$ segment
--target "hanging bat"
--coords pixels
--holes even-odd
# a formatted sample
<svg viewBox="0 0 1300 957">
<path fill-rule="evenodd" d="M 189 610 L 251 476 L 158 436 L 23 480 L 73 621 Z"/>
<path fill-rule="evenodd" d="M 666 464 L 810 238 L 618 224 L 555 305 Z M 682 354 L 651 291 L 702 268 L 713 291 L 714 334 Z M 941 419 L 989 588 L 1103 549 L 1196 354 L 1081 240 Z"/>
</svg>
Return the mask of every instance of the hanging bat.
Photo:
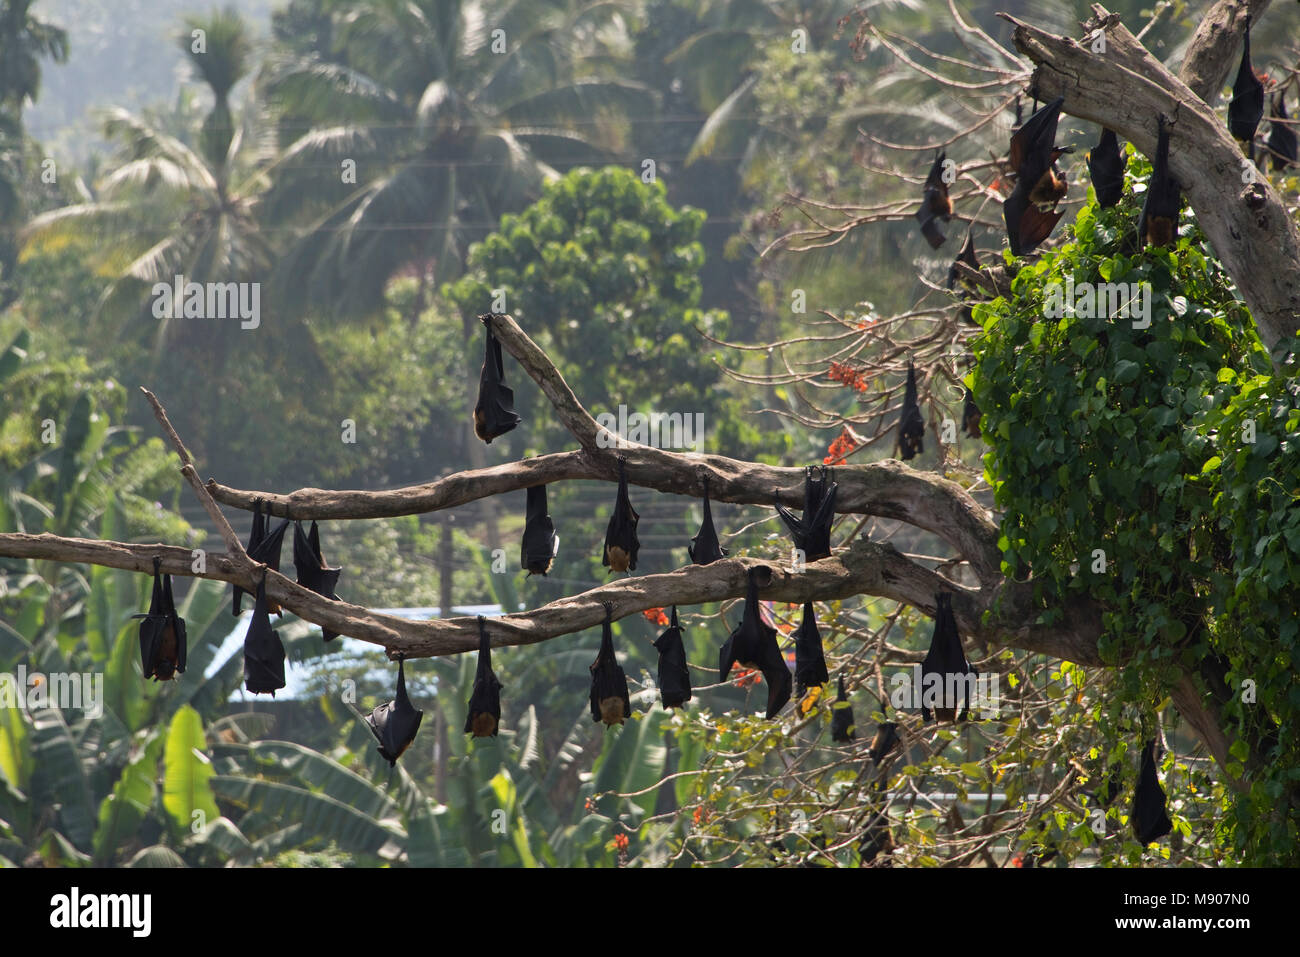
<svg viewBox="0 0 1300 957">
<path fill-rule="evenodd" d="M 843 673 L 838 677 L 838 695 L 832 707 L 831 736 L 833 741 L 844 743 L 854 740 L 856 736 L 856 730 L 853 712 L 845 687 Z"/>
<path fill-rule="evenodd" d="M 620 457 L 618 490 L 614 510 L 608 522 L 602 564 L 618 572 L 635 571 L 639 542 L 636 532 L 639 516 L 630 504 L 624 457 Z"/>
<path fill-rule="evenodd" d="M 522 418 L 514 411 L 514 392 L 505 385 L 501 345 L 492 332 L 490 324 L 491 315 L 478 316 L 486 328 L 486 344 L 484 361 L 481 372 L 479 392 L 473 415 L 475 434 L 488 445 L 494 439 L 514 429 Z"/>
<path fill-rule="evenodd" d="M 878 727 L 873 737 L 869 750 L 869 755 L 873 764 L 877 765 L 897 746 L 900 741 L 897 724 L 893 722 L 882 722 Z"/>
<path fill-rule="evenodd" d="M 321 551 L 317 522 L 312 520 L 308 534 L 304 534 L 300 520 L 296 522 L 293 546 L 293 557 L 298 584 L 330 600 L 338 600 L 335 589 L 342 567 L 330 568 L 326 564 Z M 322 626 L 322 638 L 327 642 L 337 638 L 339 634 Z"/>
<path fill-rule="evenodd" d="M 780 503 L 774 504 L 777 512 L 791 533 L 795 547 L 803 552 L 806 561 L 814 561 L 831 556 L 830 538 L 837 486 L 831 479 L 832 471 L 822 465 L 818 477 L 814 478 L 817 467 L 805 468 L 804 510 L 801 517 L 797 518 Z"/>
<path fill-rule="evenodd" d="M 554 556 L 558 553 L 559 539 L 555 532 L 554 524 L 548 513 L 546 484 L 528 487 L 526 495 L 526 521 L 521 546 L 521 564 L 530 577 L 535 574 L 547 575 L 552 565 Z"/>
<path fill-rule="evenodd" d="M 976 673 L 966 658 L 951 607 L 951 593 L 941 592 L 936 594 L 935 626 L 930 647 L 922 666 L 922 702 L 930 699 L 925 690 L 934 684 L 926 679 L 930 675 L 938 675 L 940 703 L 934 709 L 934 716 L 939 721 L 957 721 L 957 688 L 949 688 L 953 676 L 961 676 L 960 684 L 964 708 L 960 720 L 965 720 L 969 713 L 969 685 L 964 676 Z M 923 719 L 928 722 L 931 718 L 930 709 L 923 703 L 921 709 Z"/>
<path fill-rule="evenodd" d="M 802 701 L 809 689 L 818 688 L 830 680 L 824 657 L 823 643 L 816 620 L 814 607 L 811 602 L 805 602 L 803 609 L 802 622 L 793 635 L 795 646 L 795 696 Z M 807 708 L 801 708 L 804 712 L 811 708 L 811 702 Z"/>
<path fill-rule="evenodd" d="M 909 361 L 904 400 L 899 425 L 899 446 L 901 458 L 905 461 L 912 459 L 915 455 L 924 451 L 923 438 L 925 429 L 923 417 L 919 408 L 917 384 L 913 364 Z"/>
<path fill-rule="evenodd" d="M 692 690 L 682 635 L 678 622 L 677 610 L 675 604 L 671 611 L 669 627 L 655 640 L 654 645 L 659 654 L 657 680 L 660 688 L 663 707 L 669 709 L 680 707 L 692 698 Z"/>
<path fill-rule="evenodd" d="M 423 711 L 415 708 L 410 701 L 405 687 L 403 658 L 398 656 L 399 670 L 395 698 L 389 702 L 378 706 L 366 716 L 366 721 L 377 740 L 379 754 L 394 767 L 398 759 L 414 740 L 423 717 Z"/>
<path fill-rule="evenodd" d="M 1115 131 L 1105 128 L 1096 147 L 1087 154 L 1087 163 L 1091 182 L 1100 208 L 1109 208 L 1117 205 L 1122 196 L 1126 159 L 1120 148 Z"/>
<path fill-rule="evenodd" d="M 475 681 L 468 705 L 465 732 L 476 737 L 497 736 L 499 727 L 500 715 L 500 695 L 502 685 L 493 671 L 491 661 L 491 645 L 486 629 L 484 616 L 478 616 L 480 643 Z"/>
<path fill-rule="evenodd" d="M 266 537 L 267 523 L 262 509 L 264 500 L 259 497 L 254 499 L 253 516 L 252 526 L 245 551 L 251 557 L 254 551 Z M 239 616 L 242 612 L 242 598 L 245 593 L 240 587 L 235 585 L 233 593 L 232 615 Z"/>
<path fill-rule="evenodd" d="M 1285 106 L 1285 94 L 1280 91 L 1278 97 L 1272 101 L 1270 117 L 1270 135 L 1266 145 L 1271 157 L 1271 167 L 1274 172 L 1284 171 L 1290 166 L 1297 164 L 1297 134 L 1285 121 L 1289 118 Z"/>
<path fill-rule="evenodd" d="M 160 575 L 160 558 L 154 558 L 154 575 L 153 588 L 149 610 L 146 614 L 132 616 L 142 619 L 139 632 L 143 676 L 146 680 L 152 677 L 156 681 L 169 681 L 185 671 L 187 656 L 187 638 L 185 621 L 176 613 L 170 574 Z"/>
<path fill-rule="evenodd" d="M 950 267 L 947 278 L 947 288 L 952 291 L 960 278 L 962 290 L 975 291 L 973 284 L 968 280 L 959 276 L 958 263 L 963 264 L 976 271 L 981 269 L 976 254 L 972 233 L 968 231 L 965 242 L 960 252 Z M 973 318 L 973 311 L 969 305 L 964 305 L 960 313 L 960 319 L 973 325 L 978 325 Z"/>
<path fill-rule="evenodd" d="M 778 647 L 775 629 L 763 620 L 759 607 L 756 568 L 748 572 L 748 582 L 742 620 L 721 648 L 719 658 L 719 681 L 725 681 L 736 662 L 745 668 L 761 671 L 768 688 L 767 719 L 775 717 L 790 699 L 792 687 L 792 676 Z"/>
<path fill-rule="evenodd" d="M 590 704 L 594 722 L 604 722 L 606 726 L 621 725 L 631 716 L 630 698 L 624 671 L 618 664 L 612 641 L 611 619 L 612 605 L 605 603 L 606 614 L 602 629 L 602 640 L 598 656 L 590 667 L 591 677 Z"/>
<path fill-rule="evenodd" d="M 1263 86 L 1253 69 L 1250 53 L 1250 16 L 1246 17 L 1242 55 L 1228 110 L 1228 125 L 1231 135 L 1242 144 L 1244 153 L 1253 160 L 1255 133 L 1263 115 L 1265 95 Z"/>
<path fill-rule="evenodd" d="M 694 564 L 706 565 L 725 557 L 729 551 L 721 546 L 713 522 L 708 491 L 708 477 L 706 473 L 703 477 L 704 492 L 703 497 L 703 517 L 700 529 L 688 547 L 688 554 Z"/>
<path fill-rule="evenodd" d="M 1130 818 L 1133 832 L 1139 842 L 1145 846 L 1169 833 L 1172 829 L 1172 823 L 1166 813 L 1166 795 L 1159 782 L 1154 759 L 1155 740 L 1150 740 L 1145 745 L 1142 754 L 1138 781 L 1133 796 Z"/>
<path fill-rule="evenodd" d="M 882 853 L 887 855 L 891 854 L 894 848 L 892 837 L 887 815 L 883 811 L 879 811 L 870 819 L 858 844 L 858 850 L 864 864 L 870 864 Z"/>
<path fill-rule="evenodd" d="M 1048 237 L 1063 214 L 1055 208 L 1068 191 L 1067 181 L 1055 165 L 1060 156 L 1073 151 L 1073 147 L 1057 147 L 1054 142 L 1064 97 L 1059 97 L 1038 110 L 1012 134 L 1008 162 L 1017 172 L 1016 186 L 1004 204 L 1004 215 L 1011 252 L 1017 256 L 1029 253 Z"/>
<path fill-rule="evenodd" d="M 921 226 L 921 231 L 932 248 L 938 248 L 946 241 L 946 237 L 935 220 L 949 221 L 954 211 L 947 184 L 943 178 L 946 152 L 941 152 L 935 159 L 924 183 L 922 203 L 915 216 Z"/>
<path fill-rule="evenodd" d="M 1176 241 L 1178 217 L 1182 202 L 1180 185 L 1168 170 L 1169 142 L 1168 124 L 1162 114 L 1158 118 L 1158 138 L 1156 155 L 1139 223 L 1139 236 L 1148 244 L 1167 247 Z"/>
<path fill-rule="evenodd" d="M 252 618 L 244 640 L 244 668 L 246 689 L 253 694 L 270 693 L 274 697 L 275 691 L 285 687 L 284 665 L 285 659 L 285 650 L 277 632 L 271 627 L 265 590 L 266 578 L 265 572 L 258 584 Z"/>
<path fill-rule="evenodd" d="M 980 424 L 981 412 L 974 400 L 972 390 L 968 387 L 965 391 L 962 419 L 962 428 L 969 437 L 979 439 L 982 435 Z"/>
</svg>

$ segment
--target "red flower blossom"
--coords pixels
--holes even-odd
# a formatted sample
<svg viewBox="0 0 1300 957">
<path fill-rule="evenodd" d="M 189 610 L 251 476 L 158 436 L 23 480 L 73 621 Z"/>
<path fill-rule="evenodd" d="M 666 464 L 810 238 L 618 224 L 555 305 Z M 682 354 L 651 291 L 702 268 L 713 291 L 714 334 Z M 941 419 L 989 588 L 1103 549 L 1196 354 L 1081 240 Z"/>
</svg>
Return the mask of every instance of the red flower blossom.
<svg viewBox="0 0 1300 957">
<path fill-rule="evenodd" d="M 843 464 L 847 455 L 862 444 L 862 439 L 846 424 L 840 435 L 835 438 L 828 448 L 828 454 L 823 460 L 825 465 L 836 465 Z"/>
<path fill-rule="evenodd" d="M 669 625 L 669 619 L 662 607 L 645 609 L 642 614 L 651 624 L 665 627 Z"/>
<path fill-rule="evenodd" d="M 629 844 L 629 840 L 626 834 L 619 833 L 615 836 L 613 840 L 615 846 L 620 853 L 626 851 Z"/>
<path fill-rule="evenodd" d="M 746 668 L 741 668 L 738 672 L 735 679 L 735 683 L 737 687 L 744 687 L 754 685 L 760 682 L 762 678 L 761 673 L 755 670 Z"/>
<path fill-rule="evenodd" d="M 843 383 L 861 393 L 867 392 L 868 386 L 864 373 L 860 370 L 855 369 L 848 365 L 833 361 L 829 363 L 828 376 L 832 381 Z"/>
</svg>

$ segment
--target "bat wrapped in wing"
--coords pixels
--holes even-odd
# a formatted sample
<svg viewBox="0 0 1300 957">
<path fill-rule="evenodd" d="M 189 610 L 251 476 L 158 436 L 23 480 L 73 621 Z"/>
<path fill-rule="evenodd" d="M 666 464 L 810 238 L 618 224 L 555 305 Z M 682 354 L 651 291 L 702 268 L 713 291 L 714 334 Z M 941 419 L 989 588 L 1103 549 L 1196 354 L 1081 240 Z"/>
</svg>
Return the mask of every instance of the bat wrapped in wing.
<svg viewBox="0 0 1300 957">
<path fill-rule="evenodd" d="M 1244 152 L 1253 159 L 1255 133 L 1263 116 L 1265 93 L 1263 85 L 1253 69 L 1250 47 L 1250 17 L 1246 16 L 1242 55 L 1234 84 L 1228 111 L 1228 125 L 1231 135 L 1242 144 Z"/>
<path fill-rule="evenodd" d="M 680 707 L 692 698 L 692 688 L 683 640 L 678 621 L 677 610 L 675 604 L 671 611 L 669 626 L 655 641 L 654 645 L 659 654 L 657 678 L 663 707 L 669 709 Z"/>
<path fill-rule="evenodd" d="M 515 412 L 513 391 L 505 385 L 501 344 L 493 333 L 491 327 L 491 314 L 477 317 L 484 323 L 486 330 L 485 356 L 481 372 L 478 397 L 473 414 L 475 434 L 486 443 L 516 428 L 522 418 Z"/>
<path fill-rule="evenodd" d="M 1159 246 L 1170 246 L 1176 241 L 1178 219 L 1182 203 L 1181 185 L 1169 170 L 1170 133 L 1166 118 L 1161 114 L 1158 118 L 1158 135 L 1156 155 L 1139 222 L 1139 235 L 1144 243 Z"/>
<path fill-rule="evenodd" d="M 478 623 L 480 634 L 480 642 L 475 681 L 468 705 L 465 732 L 476 737 L 496 736 L 499 730 L 500 714 L 500 693 L 503 687 L 492 668 L 491 646 L 483 616 L 478 616 Z"/>
<path fill-rule="evenodd" d="M 413 706 L 407 694 L 404 677 L 404 659 L 398 656 L 399 672 L 394 699 L 373 709 L 366 717 L 366 722 L 377 740 L 379 754 L 393 766 L 415 738 L 422 720 L 423 712 Z"/>
<path fill-rule="evenodd" d="M 952 291 L 960 280 L 962 290 L 973 292 L 976 288 L 971 281 L 961 276 L 959 271 L 958 264 L 962 264 L 978 272 L 981 268 L 976 253 L 972 233 L 968 231 L 965 242 L 961 250 L 950 267 L 947 277 L 947 288 Z M 978 325 L 973 318 L 973 312 L 970 305 L 964 305 L 960 312 L 960 318 L 969 324 Z"/>
<path fill-rule="evenodd" d="M 708 490 L 708 477 L 706 473 L 703 477 L 703 517 L 700 529 L 688 547 L 688 553 L 693 563 L 699 565 L 706 565 L 725 557 L 728 553 L 727 549 L 721 546 L 713 521 Z"/>
<path fill-rule="evenodd" d="M 1114 130 L 1104 128 L 1098 144 L 1087 155 L 1087 165 L 1099 208 L 1109 208 L 1117 205 L 1122 196 L 1126 161 Z"/>
<path fill-rule="evenodd" d="M 816 619 L 814 605 L 807 601 L 803 607 L 803 616 L 800 624 L 792 636 L 795 644 L 795 695 L 800 701 L 801 714 L 809 711 L 816 702 L 816 694 L 808 700 L 808 691 L 817 690 L 830 679 L 825 661 L 823 643 Z"/>
<path fill-rule="evenodd" d="M 735 664 L 761 672 L 768 688 L 768 697 L 766 715 L 768 719 L 775 717 L 790 699 L 793 684 L 791 673 L 778 647 L 775 629 L 763 620 L 759 606 L 757 577 L 757 569 L 750 569 L 742 620 L 721 648 L 719 656 L 719 681 L 725 681 Z"/>
<path fill-rule="evenodd" d="M 139 631 L 143 678 L 158 681 L 169 681 L 185 671 L 187 655 L 187 638 L 185 621 L 176 612 L 170 574 L 160 574 L 161 559 L 154 558 L 153 586 L 149 610 L 146 614 L 133 616 L 142 619 Z"/>
<path fill-rule="evenodd" d="M 831 556 L 830 535 L 835 512 L 836 484 L 832 479 L 831 469 L 823 467 L 810 467 L 805 470 L 804 505 L 802 516 L 798 517 L 778 502 L 775 507 L 779 515 L 791 533 L 795 547 L 803 552 L 805 561 L 814 561 Z"/>
<path fill-rule="evenodd" d="M 934 630 L 930 647 L 922 665 L 921 711 L 924 721 L 931 721 L 931 711 L 925 702 L 934 702 L 934 716 L 940 721 L 956 721 L 959 697 L 964 705 L 960 720 L 968 718 L 970 702 L 970 681 L 967 676 L 975 676 L 975 671 L 966 658 L 952 610 L 950 593 L 941 592 L 936 595 L 937 607 Z"/>
<path fill-rule="evenodd" d="M 1159 782 L 1154 758 L 1155 740 L 1146 743 L 1143 749 L 1138 780 L 1133 796 L 1130 819 L 1134 835 L 1141 844 L 1146 845 L 1168 834 L 1172 829 L 1172 823 L 1166 812 L 1167 797 Z"/>
<path fill-rule="evenodd" d="M 981 437 L 981 412 L 974 400 L 973 391 L 966 387 L 963 406 L 962 425 L 963 430 L 969 437 L 977 439 Z"/>
<path fill-rule="evenodd" d="M 548 513 L 546 484 L 529 487 L 526 494 L 526 521 L 521 544 L 521 564 L 530 577 L 535 574 L 547 575 L 558 551 L 559 539 L 552 520 Z"/>
<path fill-rule="evenodd" d="M 275 691 L 285 687 L 285 650 L 277 631 L 273 629 L 270 623 L 266 593 L 266 577 L 265 572 L 258 583 L 252 617 L 243 643 L 245 684 L 247 690 L 253 694 L 270 693 L 274 697 Z"/>
<path fill-rule="evenodd" d="M 301 521 L 296 522 L 293 545 L 293 557 L 298 584 L 330 600 L 338 600 L 335 589 L 342 567 L 328 567 L 321 552 L 318 525 L 313 519 L 308 533 L 304 534 Z M 322 626 L 322 638 L 327 642 L 337 638 L 339 634 Z"/>
<path fill-rule="evenodd" d="M 924 422 L 918 401 L 918 389 L 913 364 L 909 362 L 904 399 L 899 424 L 899 441 L 900 457 L 906 462 L 925 450 L 923 440 L 925 429 Z"/>
<path fill-rule="evenodd" d="M 614 571 L 622 572 L 635 570 L 639 545 L 637 534 L 638 514 L 630 504 L 625 458 L 619 457 L 619 479 L 615 506 L 608 522 L 602 560 L 602 564 Z"/>
<path fill-rule="evenodd" d="M 590 703 L 593 722 L 604 722 L 605 726 L 622 725 L 631 715 L 630 698 L 625 673 L 618 663 L 612 640 L 612 605 L 605 603 L 606 614 L 602 627 L 602 639 L 598 656 L 589 669 L 591 673 Z"/>
<path fill-rule="evenodd" d="M 846 743 L 854 740 L 856 736 L 856 730 L 854 717 L 850 701 L 844 685 L 844 677 L 841 673 L 838 679 L 838 695 L 832 706 L 831 737 L 834 742 Z"/>
<path fill-rule="evenodd" d="M 882 722 L 877 728 L 869 748 L 869 755 L 873 764 L 879 764 L 898 744 L 901 739 L 898 733 L 898 725 L 893 722 Z"/>
<path fill-rule="evenodd" d="M 1289 167 L 1297 164 L 1297 133 L 1288 123 L 1289 118 L 1286 109 L 1284 92 L 1280 92 L 1273 101 L 1270 116 L 1270 134 L 1266 145 L 1271 158 L 1271 167 L 1274 172 L 1284 171 Z"/>
<path fill-rule="evenodd" d="M 288 518 L 283 519 L 278 525 L 271 529 L 268 522 L 269 508 L 266 515 L 262 514 L 263 499 L 259 498 L 254 501 L 254 514 L 253 525 L 248 544 L 245 550 L 251 560 L 265 565 L 270 569 L 278 572 L 280 568 L 283 539 L 290 522 Z M 236 587 L 232 612 L 236 615 L 241 614 L 243 591 Z M 281 609 L 278 603 L 272 600 L 268 602 L 267 609 L 269 614 L 281 615 Z"/>
</svg>

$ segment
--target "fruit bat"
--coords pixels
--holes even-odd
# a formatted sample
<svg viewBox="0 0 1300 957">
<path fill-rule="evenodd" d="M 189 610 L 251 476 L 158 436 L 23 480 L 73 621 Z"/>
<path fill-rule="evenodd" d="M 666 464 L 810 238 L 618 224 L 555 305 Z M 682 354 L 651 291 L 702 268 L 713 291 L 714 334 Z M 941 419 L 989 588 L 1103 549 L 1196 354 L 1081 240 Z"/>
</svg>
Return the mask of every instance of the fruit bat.
<svg viewBox="0 0 1300 957">
<path fill-rule="evenodd" d="M 838 680 L 838 692 L 837 697 L 832 707 L 831 733 L 833 742 L 848 742 L 854 740 L 856 736 L 855 722 L 852 710 L 844 684 L 844 678 L 841 673 Z"/>
<path fill-rule="evenodd" d="M 338 601 L 335 589 L 342 567 L 332 568 L 327 566 L 321 550 L 317 523 L 313 519 L 308 533 L 304 534 L 300 521 L 295 523 L 295 531 L 293 545 L 293 559 L 297 575 L 298 584 L 328 599 Z M 339 634 L 322 626 L 322 638 L 327 642 L 337 638 Z"/>
<path fill-rule="evenodd" d="M 831 471 L 822 465 L 818 478 L 813 477 L 818 468 L 810 467 L 805 470 L 804 506 L 802 516 L 798 518 L 780 503 L 774 504 L 777 512 L 790 531 L 796 548 L 803 551 L 805 561 L 814 561 L 831 556 L 830 536 L 833 519 L 837 484 L 831 480 Z"/>
<path fill-rule="evenodd" d="M 757 570 L 752 568 L 748 574 L 748 582 L 742 620 L 721 648 L 719 656 L 719 681 L 725 681 L 736 662 L 743 667 L 760 671 L 768 687 L 767 719 L 775 717 L 790 699 L 792 688 L 792 676 L 778 647 L 775 628 L 763 621 L 759 608 Z"/>
<path fill-rule="evenodd" d="M 160 574 L 160 558 L 154 558 L 153 588 L 149 610 L 146 614 L 133 616 L 142 619 L 139 632 L 143 676 L 146 680 L 152 677 L 156 681 L 168 681 L 185 671 L 187 656 L 186 622 L 176 613 L 170 574 Z"/>
<path fill-rule="evenodd" d="M 706 565 L 725 557 L 729 551 L 721 546 L 713 522 L 708 491 L 708 478 L 706 474 L 703 479 L 704 488 L 703 503 L 703 520 L 699 531 L 688 547 L 688 554 L 694 564 Z"/>
<path fill-rule="evenodd" d="M 504 384 L 504 376 L 501 345 L 492 332 L 490 324 L 491 316 L 479 316 L 487 329 L 485 355 L 481 372 L 479 392 L 473 414 L 475 434 L 486 443 L 514 429 L 522 419 L 513 408 L 514 398 L 513 391 Z"/>
<path fill-rule="evenodd" d="M 1286 122 L 1288 116 L 1285 106 L 1285 96 L 1281 93 L 1273 102 L 1270 117 L 1270 135 L 1266 145 L 1272 157 L 1271 166 L 1274 172 L 1282 171 L 1297 163 L 1297 134 Z"/>
<path fill-rule="evenodd" d="M 1100 140 L 1096 147 L 1087 154 L 1087 164 L 1099 208 L 1109 208 L 1117 205 L 1122 195 L 1126 159 L 1120 148 L 1115 132 L 1107 128 L 1102 131 Z"/>
<path fill-rule="evenodd" d="M 559 539 L 555 532 L 554 524 L 548 513 L 546 485 L 528 487 L 526 501 L 526 520 L 521 547 L 521 564 L 530 577 L 535 574 L 547 575 L 558 551 Z"/>
<path fill-rule="evenodd" d="M 594 722 L 604 722 L 607 726 L 622 725 L 631 715 L 630 698 L 624 671 L 618 664 L 613 645 L 611 625 L 612 606 L 605 605 L 606 614 L 603 626 L 601 647 L 596 659 L 590 667 L 591 677 L 590 704 Z"/>
<path fill-rule="evenodd" d="M 973 288 L 969 280 L 961 278 L 958 271 L 958 263 L 964 264 L 977 272 L 981 268 L 976 255 L 972 234 L 969 231 L 962 249 L 950 267 L 947 279 L 947 288 L 952 291 L 958 280 L 961 279 L 962 287 L 969 290 Z M 968 305 L 962 308 L 960 316 L 964 321 L 974 325 L 978 325 L 973 318 L 972 308 Z"/>
<path fill-rule="evenodd" d="M 872 740 L 869 750 L 869 756 L 874 764 L 879 764 L 898 744 L 901 740 L 897 730 L 898 726 L 893 722 L 882 722 L 878 727 Z"/>
<path fill-rule="evenodd" d="M 924 451 L 923 438 L 925 429 L 924 422 L 917 400 L 918 392 L 913 364 L 909 361 L 904 400 L 899 425 L 899 445 L 901 457 L 904 461 L 910 460 L 917 454 Z"/>
<path fill-rule="evenodd" d="M 366 721 L 377 740 L 379 753 L 392 767 L 414 740 L 423 717 L 423 711 L 412 706 L 406 691 L 404 676 L 404 660 L 398 657 L 399 670 L 395 698 L 389 702 L 378 706 L 366 716 Z"/>
<path fill-rule="evenodd" d="M 254 502 L 254 512 L 253 525 L 245 551 L 253 561 L 264 564 L 272 570 L 279 571 L 283 539 L 290 521 L 287 517 L 273 529 L 269 529 L 268 521 L 269 511 L 263 515 L 264 499 L 258 498 Z M 232 614 L 237 616 L 241 613 L 243 591 L 236 586 Z M 268 613 L 280 615 L 282 610 L 277 602 L 268 601 Z"/>
<path fill-rule="evenodd" d="M 1048 237 L 1063 214 L 1055 208 L 1068 190 L 1067 181 L 1054 164 L 1063 153 L 1073 152 L 1073 147 L 1055 147 L 1056 132 L 1064 97 L 1059 97 L 1038 110 L 1012 134 L 1008 162 L 1017 172 L 1017 182 L 1012 194 L 1004 203 L 1004 215 L 1011 252 L 1017 256 L 1029 253 Z"/>
<path fill-rule="evenodd" d="M 1143 750 L 1138 781 L 1134 792 L 1130 816 L 1133 832 L 1141 844 L 1146 845 L 1168 834 L 1172 829 L 1172 823 L 1166 813 L 1166 796 L 1158 780 L 1154 758 L 1155 740 L 1146 743 Z"/>
<path fill-rule="evenodd" d="M 830 680 L 824 657 L 823 644 L 816 620 L 812 602 L 805 602 L 803 609 L 803 617 L 800 625 L 793 635 L 795 646 L 795 679 L 796 697 L 802 699 L 808 689 L 821 686 Z"/>
<path fill-rule="evenodd" d="M 890 854 L 893 850 L 892 835 L 888 825 L 888 819 L 884 812 L 880 811 L 873 816 L 866 827 L 858 845 L 858 851 L 864 863 L 872 863 L 880 853 Z"/>
<path fill-rule="evenodd" d="M 936 594 L 937 610 L 931 644 L 922 666 L 922 701 L 929 699 L 934 692 L 928 690 L 936 683 L 927 676 L 938 675 L 940 705 L 934 707 L 934 717 L 941 721 L 956 721 L 958 688 L 949 688 L 950 682 L 958 680 L 949 676 L 961 676 L 959 683 L 963 705 L 961 720 L 965 720 L 969 712 L 969 684 L 964 676 L 975 673 L 965 656 L 951 607 L 951 593 L 941 592 Z M 921 711 L 924 721 L 931 720 L 931 710 L 922 703 Z"/>
<path fill-rule="evenodd" d="M 981 412 L 974 400 L 972 390 L 967 388 L 965 392 L 962 417 L 962 428 L 969 437 L 977 439 L 981 437 L 981 429 L 980 424 Z"/>
<path fill-rule="evenodd" d="M 284 667 L 285 659 L 285 650 L 277 632 L 272 627 L 269 619 L 268 602 L 265 592 L 266 577 L 264 573 L 257 588 L 252 618 L 244 640 L 244 668 L 246 689 L 253 694 L 269 693 L 274 696 L 275 691 L 285 687 Z"/>
<path fill-rule="evenodd" d="M 921 226 L 921 231 L 932 248 L 938 248 L 946 241 L 946 237 L 937 224 L 936 220 L 949 221 L 953 213 L 953 204 L 949 196 L 948 186 L 943 177 L 946 152 L 942 152 L 936 156 L 923 187 L 923 196 L 922 203 L 915 216 Z"/>
<path fill-rule="evenodd" d="M 692 698 L 692 690 L 682 636 L 678 621 L 677 610 L 674 604 L 671 613 L 669 627 L 655 640 L 654 645 L 659 654 L 657 679 L 660 688 L 663 707 L 669 709 L 680 707 Z"/>
<path fill-rule="evenodd" d="M 639 543 L 636 532 L 639 516 L 630 504 L 624 458 L 619 458 L 619 481 L 615 507 L 608 523 L 602 562 L 604 566 L 620 572 L 635 570 Z"/>
<path fill-rule="evenodd" d="M 479 616 L 480 646 L 475 681 L 468 705 L 465 732 L 476 737 L 497 736 L 500 718 L 500 693 L 502 686 L 491 666 L 491 646 L 483 616 Z"/>
<path fill-rule="evenodd" d="M 1158 119 L 1158 138 L 1156 155 L 1139 223 L 1139 235 L 1145 243 L 1166 247 L 1176 241 L 1178 216 L 1181 205 L 1181 186 L 1168 170 L 1169 139 L 1168 126 L 1162 114 Z"/>
<path fill-rule="evenodd" d="M 1253 70 L 1250 53 L 1250 17 L 1246 18 L 1242 55 L 1228 110 L 1228 125 L 1231 136 L 1244 144 L 1246 154 L 1253 159 L 1253 143 L 1258 124 L 1262 120 L 1265 96 L 1263 85 Z"/>
</svg>

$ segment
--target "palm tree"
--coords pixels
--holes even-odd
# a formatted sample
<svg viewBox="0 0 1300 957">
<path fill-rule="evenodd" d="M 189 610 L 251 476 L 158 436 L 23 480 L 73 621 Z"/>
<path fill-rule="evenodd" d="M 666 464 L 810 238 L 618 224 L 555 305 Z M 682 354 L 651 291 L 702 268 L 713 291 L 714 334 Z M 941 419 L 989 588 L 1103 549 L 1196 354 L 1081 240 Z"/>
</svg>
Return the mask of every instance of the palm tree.
<svg viewBox="0 0 1300 957">
<path fill-rule="evenodd" d="M 281 262 L 280 275 L 305 290 L 298 303 L 315 302 L 349 314 L 374 309 L 388 279 L 403 268 L 419 262 L 423 287 L 428 288 L 428 264 L 437 263 L 442 278 L 461 259 L 470 239 L 493 228 L 501 214 L 521 207 L 555 171 L 553 165 L 603 159 L 622 143 L 624 116 L 649 104 L 649 92 L 641 85 L 582 73 L 582 63 L 601 67 L 617 53 L 628 19 L 617 3 L 492 3 L 481 0 L 374 0 L 344 5 L 320 0 L 317 6 L 332 13 L 331 28 L 313 33 L 326 48 L 295 50 L 289 44 L 267 67 L 267 89 L 289 143 L 276 168 L 276 183 L 268 202 L 275 215 L 285 210 L 306 228 L 300 240 Z"/>
<path fill-rule="evenodd" d="M 217 323 L 189 324 L 183 337 L 178 335 L 177 323 L 165 316 L 155 319 L 148 304 L 154 282 L 171 282 L 177 273 L 194 282 L 261 281 L 269 272 L 274 256 L 257 216 L 258 199 L 266 187 L 265 164 L 247 142 L 255 137 L 251 122 L 235 122 L 229 100 L 232 88 L 250 71 L 251 44 L 247 28 L 237 14 L 230 10 L 188 20 L 180 44 L 215 99 L 193 145 L 167 133 L 152 119 L 116 107 L 108 112 L 104 125 L 105 135 L 120 147 L 116 167 L 97 184 L 97 194 L 86 202 L 64 207 L 34 218 L 22 233 L 25 247 L 32 250 L 82 237 L 95 242 L 98 267 L 110 279 L 96 312 L 112 319 L 156 321 L 155 351 L 179 345 L 220 364 L 224 330 Z M 204 43 L 194 41 L 191 30 L 204 30 Z"/>
</svg>

